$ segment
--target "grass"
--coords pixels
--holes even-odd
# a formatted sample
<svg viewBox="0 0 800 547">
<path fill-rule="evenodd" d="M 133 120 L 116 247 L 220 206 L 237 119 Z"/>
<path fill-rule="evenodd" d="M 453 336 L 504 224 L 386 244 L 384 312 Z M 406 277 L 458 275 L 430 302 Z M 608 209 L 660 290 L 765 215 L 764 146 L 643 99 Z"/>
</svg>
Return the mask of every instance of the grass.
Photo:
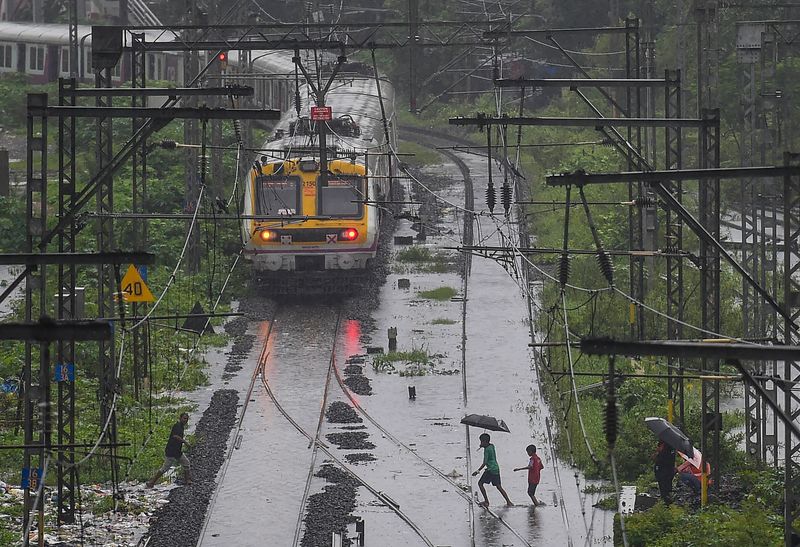
<svg viewBox="0 0 800 547">
<path fill-rule="evenodd" d="M 415 349 L 411 351 L 391 351 L 385 354 L 378 354 L 373 360 L 372 365 L 374 370 L 379 372 L 384 371 L 395 371 L 395 363 L 401 363 L 420 366 L 428 365 L 432 362 L 430 357 L 426 351 L 421 349 Z"/>
<path fill-rule="evenodd" d="M 445 318 L 438 318 L 431 321 L 431 324 L 436 325 L 452 325 L 457 323 L 457 321 Z"/>
<path fill-rule="evenodd" d="M 457 267 L 457 263 L 454 258 L 444 252 L 431 251 L 428 247 L 416 246 L 412 246 L 399 250 L 394 257 L 397 264 L 406 264 L 411 265 L 414 270 L 423 272 L 434 273 L 445 273 L 454 271 Z M 400 268 L 401 274 L 404 268 Z"/>
<path fill-rule="evenodd" d="M 395 260 L 400 262 L 411 263 L 419 263 L 432 261 L 435 256 L 428 247 L 411 246 L 413 247 L 404 248 L 396 253 Z"/>
<path fill-rule="evenodd" d="M 428 300 L 445 301 L 449 300 L 457 294 L 457 290 L 449 286 L 439 287 L 439 288 L 426 291 L 422 291 L 417 293 L 420 297 Z"/>
<path fill-rule="evenodd" d="M 406 161 L 408 163 L 417 166 L 441 164 L 441 156 L 435 151 L 422 145 L 408 141 L 401 141 L 399 147 L 400 153 L 407 154 L 414 154 L 414 156 L 404 156 L 402 161 Z"/>
</svg>

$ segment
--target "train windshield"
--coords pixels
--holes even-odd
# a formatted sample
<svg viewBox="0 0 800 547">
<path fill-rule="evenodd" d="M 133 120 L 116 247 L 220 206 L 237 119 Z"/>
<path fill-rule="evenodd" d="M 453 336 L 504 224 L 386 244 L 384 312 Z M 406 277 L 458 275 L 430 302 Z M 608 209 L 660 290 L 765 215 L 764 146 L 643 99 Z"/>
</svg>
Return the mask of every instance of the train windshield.
<svg viewBox="0 0 800 547">
<path fill-rule="evenodd" d="M 300 194 L 300 178 L 295 176 L 270 176 L 258 175 L 255 184 L 257 196 L 257 213 L 261 215 L 297 215 L 302 213 Z"/>
<path fill-rule="evenodd" d="M 365 180 L 361 177 L 353 176 L 328 176 L 327 184 L 323 186 L 319 180 L 319 214 L 325 216 L 348 217 L 362 217 L 365 197 L 363 189 Z"/>
</svg>

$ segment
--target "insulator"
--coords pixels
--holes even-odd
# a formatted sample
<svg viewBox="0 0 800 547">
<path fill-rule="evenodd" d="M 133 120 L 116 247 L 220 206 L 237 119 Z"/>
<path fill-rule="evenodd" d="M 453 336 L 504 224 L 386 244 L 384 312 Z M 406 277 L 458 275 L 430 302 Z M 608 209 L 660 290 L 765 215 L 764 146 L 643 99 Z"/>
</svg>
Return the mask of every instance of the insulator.
<svg viewBox="0 0 800 547">
<path fill-rule="evenodd" d="M 563 253 L 560 258 L 558 276 L 559 282 L 562 287 L 566 286 L 569 280 L 570 273 L 571 267 L 569 254 Z"/>
<path fill-rule="evenodd" d="M 512 197 L 512 191 L 511 187 L 508 182 L 504 182 L 501 191 L 501 202 L 503 206 L 506 216 L 508 216 L 510 212 Z"/>
<path fill-rule="evenodd" d="M 177 148 L 177 144 L 176 141 L 172 140 L 162 140 L 159 146 L 163 149 L 173 149 Z"/>
<path fill-rule="evenodd" d="M 242 136 L 241 125 L 240 120 L 236 119 L 233 120 L 233 125 L 236 139 L 239 144 L 243 141 Z"/>
<path fill-rule="evenodd" d="M 298 114 L 298 116 L 301 110 L 301 97 L 300 93 L 298 89 L 296 89 L 295 94 L 294 101 L 295 99 L 295 109 Z"/>
<path fill-rule="evenodd" d="M 655 206 L 655 199 L 650 196 L 645 196 L 634 199 L 634 205 L 640 208 L 651 208 Z"/>
<path fill-rule="evenodd" d="M 496 191 L 493 183 L 490 182 L 487 187 L 486 192 L 486 204 L 489 210 L 492 214 L 496 204 Z"/>
<path fill-rule="evenodd" d="M 674 254 L 679 252 L 679 248 L 677 244 L 677 241 L 672 241 L 666 240 L 665 245 L 662 251 L 662 252 L 666 253 L 670 253 Z"/>
<path fill-rule="evenodd" d="M 609 448 L 613 448 L 616 442 L 618 433 L 618 410 L 615 397 L 608 397 L 604 419 L 604 428 L 607 444 Z M 608 381 L 614 381 L 610 377 Z"/>
<path fill-rule="evenodd" d="M 609 255 L 601 248 L 596 255 L 598 264 L 602 273 L 607 280 L 610 286 L 614 286 L 614 282 L 613 275 L 614 273 L 613 264 Z"/>
</svg>

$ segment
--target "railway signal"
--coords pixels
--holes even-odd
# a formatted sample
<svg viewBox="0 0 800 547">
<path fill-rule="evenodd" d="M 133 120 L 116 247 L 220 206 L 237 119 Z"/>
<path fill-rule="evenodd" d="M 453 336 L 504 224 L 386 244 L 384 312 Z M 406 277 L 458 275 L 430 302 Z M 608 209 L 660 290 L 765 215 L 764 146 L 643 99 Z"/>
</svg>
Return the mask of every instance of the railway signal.
<svg viewBox="0 0 800 547">
<path fill-rule="evenodd" d="M 227 70 L 228 62 L 228 51 L 221 51 L 217 53 L 216 58 L 220 68 L 223 71 Z"/>
</svg>

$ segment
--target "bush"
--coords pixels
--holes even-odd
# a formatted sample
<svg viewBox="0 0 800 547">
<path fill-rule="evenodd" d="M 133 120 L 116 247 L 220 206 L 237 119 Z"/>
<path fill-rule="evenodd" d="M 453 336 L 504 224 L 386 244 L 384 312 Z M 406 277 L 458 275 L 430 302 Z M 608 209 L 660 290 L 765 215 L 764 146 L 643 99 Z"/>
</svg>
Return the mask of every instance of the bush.
<svg viewBox="0 0 800 547">
<path fill-rule="evenodd" d="M 659 503 L 648 511 L 634 514 L 626 518 L 626 527 L 628 542 L 631 547 L 646 546 L 659 547 L 694 546 L 718 546 L 745 545 L 749 547 L 768 547 L 781 545 L 783 537 L 782 519 L 776 517 L 761 504 L 752 500 L 747 500 L 739 511 L 723 505 L 714 505 L 695 513 L 688 512 L 683 508 L 675 505 L 667 506 Z M 618 527 L 618 515 L 615 524 L 615 545 L 622 545 L 621 532 Z"/>
</svg>

